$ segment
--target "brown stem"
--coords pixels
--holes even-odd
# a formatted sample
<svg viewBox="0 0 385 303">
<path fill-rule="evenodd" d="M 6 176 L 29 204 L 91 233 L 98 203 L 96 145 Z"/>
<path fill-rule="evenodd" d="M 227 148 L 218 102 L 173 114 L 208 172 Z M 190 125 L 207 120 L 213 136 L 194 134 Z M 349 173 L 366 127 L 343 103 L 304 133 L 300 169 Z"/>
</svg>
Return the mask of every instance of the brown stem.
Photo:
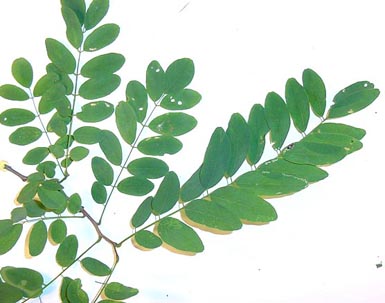
<svg viewBox="0 0 385 303">
<path fill-rule="evenodd" d="M 26 182 L 27 181 L 27 177 L 24 175 L 15 170 L 10 166 L 6 164 L 5 163 L 4 167 L 6 170 L 14 174 L 20 178 L 23 182 Z"/>
<path fill-rule="evenodd" d="M 119 246 L 118 245 L 117 243 L 113 241 L 102 233 L 100 229 L 98 224 L 85 209 L 83 206 L 80 211 L 92 224 L 96 231 L 99 237 L 104 239 L 106 241 L 115 247 Z"/>
</svg>

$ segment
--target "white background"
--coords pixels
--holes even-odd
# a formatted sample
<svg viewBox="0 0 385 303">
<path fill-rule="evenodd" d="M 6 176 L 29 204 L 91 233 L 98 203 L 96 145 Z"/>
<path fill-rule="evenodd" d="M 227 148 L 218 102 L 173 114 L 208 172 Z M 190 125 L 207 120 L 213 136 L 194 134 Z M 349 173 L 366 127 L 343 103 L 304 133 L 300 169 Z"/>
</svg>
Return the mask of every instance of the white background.
<svg viewBox="0 0 385 303">
<path fill-rule="evenodd" d="M 111 0 L 110 11 L 105 21 L 121 25 L 121 33 L 117 42 L 98 54 L 109 51 L 120 52 L 126 57 L 126 65 L 119 73 L 123 79 L 121 90 L 106 101 L 117 102 L 124 98 L 124 86 L 130 79 L 144 81 L 145 69 L 151 60 L 156 59 L 165 67 L 177 58 L 189 57 L 195 61 L 196 73 L 191 87 L 202 93 L 203 101 L 192 112 L 200 122 L 193 133 L 182 137 L 184 148 L 180 155 L 170 158 L 171 168 L 184 178 L 188 177 L 200 163 L 210 135 L 216 126 L 225 127 L 232 113 L 239 112 L 246 117 L 253 103 L 263 103 L 266 94 L 273 90 L 282 95 L 286 80 L 291 76 L 300 80 L 303 69 L 310 67 L 320 74 L 326 83 L 329 101 L 343 87 L 360 80 L 369 80 L 381 89 L 385 89 L 385 49 L 384 36 L 385 20 L 381 1 L 326 1 L 276 0 L 266 1 L 140 0 Z M 249 303 L 344 303 L 385 302 L 385 268 L 375 268 L 385 257 L 385 210 L 383 194 L 384 101 L 382 95 L 375 103 L 364 111 L 339 120 L 367 130 L 363 149 L 327 169 L 330 175 L 327 179 L 295 195 L 270 201 L 277 209 L 279 217 L 277 221 L 265 226 L 246 226 L 241 230 L 225 237 L 200 232 L 206 251 L 193 257 L 175 255 L 161 248 L 151 252 L 139 252 L 128 243 L 119 250 L 121 261 L 112 279 L 140 288 L 140 294 L 131 301 L 142 303 L 244 302 Z M 41 76 L 48 61 L 45 54 L 44 39 L 49 36 L 65 42 L 65 27 L 61 18 L 59 1 L 45 0 L 36 1 L 15 0 L 2 3 L 0 13 L 0 84 L 11 82 L 10 66 L 14 58 L 25 57 L 33 64 L 36 80 Z M 111 234 L 128 235 L 130 214 L 127 209 L 135 209 L 137 202 L 117 194 L 103 227 Z M 18 250 L 0 257 L 0 265 L 34 266 L 51 276 L 60 268 L 51 268 L 52 256 L 48 254 L 23 263 L 22 239 Z M 0 175 L 1 201 L 0 216 L 6 218 L 13 207 L 12 200 L 23 184 L 9 173 Z M 32 170 L 20 162 L 26 150 L 7 144 L 7 138 L 11 130 L 1 127 L 0 159 L 5 159 L 15 168 L 27 173 Z M 72 173 L 77 176 L 72 189 L 86 195 L 93 178 L 82 174 L 84 166 L 80 165 Z M 92 229 L 75 222 L 69 229 L 73 232 L 83 229 L 88 241 L 94 236 Z M 55 302 L 56 291 L 51 287 L 43 302 Z M 88 288 L 95 285 L 93 277 L 85 283 Z M 110 260 L 110 250 L 105 249 L 106 261 Z M 1 112 L 8 105 L 1 99 Z"/>
</svg>

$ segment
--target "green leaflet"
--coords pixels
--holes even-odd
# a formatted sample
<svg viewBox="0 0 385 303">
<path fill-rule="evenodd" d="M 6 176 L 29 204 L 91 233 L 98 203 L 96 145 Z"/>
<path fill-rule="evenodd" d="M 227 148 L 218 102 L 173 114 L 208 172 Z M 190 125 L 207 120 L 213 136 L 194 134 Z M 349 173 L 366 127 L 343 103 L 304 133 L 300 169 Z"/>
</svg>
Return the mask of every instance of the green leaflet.
<svg viewBox="0 0 385 303">
<path fill-rule="evenodd" d="M 30 88 L 33 80 L 33 70 L 31 64 L 24 58 L 18 58 L 13 61 L 12 66 L 12 74 L 15 80 L 21 85 L 26 88 Z"/>
<path fill-rule="evenodd" d="M 13 223 L 17 223 L 23 220 L 27 217 L 27 212 L 25 208 L 23 207 L 16 207 L 18 208 L 14 208 L 11 212 L 11 219 Z"/>
<path fill-rule="evenodd" d="M 257 170 L 246 173 L 237 178 L 234 182 L 234 186 L 238 187 L 242 189 L 253 190 L 255 194 L 263 198 L 272 198 L 292 194 L 301 190 L 308 186 L 308 182 L 304 179 L 299 178 L 293 175 L 287 175 L 283 172 L 272 172 L 268 171 L 266 172 L 261 169 L 257 169 Z"/>
<path fill-rule="evenodd" d="M 204 200 L 198 199 L 200 200 L 195 200 L 189 203 L 185 207 L 181 212 L 182 217 L 187 224 L 197 227 L 203 230 L 208 231 L 219 234 L 228 233 L 232 231 L 242 229 L 242 223 L 238 217 L 232 212 L 225 208 L 219 204 L 211 201 Z"/>
<path fill-rule="evenodd" d="M 285 97 L 287 105 L 288 110 L 295 126 L 299 132 L 304 133 L 306 130 L 309 121 L 310 113 L 309 103 L 308 96 L 304 88 L 298 83 L 296 79 L 292 78 L 287 80 L 285 88 Z"/>
<path fill-rule="evenodd" d="M 154 60 L 148 66 L 146 72 L 146 86 L 148 94 L 153 101 L 155 101 L 159 100 L 165 91 L 166 89 L 166 79 L 164 71 L 159 62 Z"/>
<path fill-rule="evenodd" d="M 231 151 L 228 166 L 225 173 L 226 177 L 231 177 L 236 173 L 243 163 L 246 157 L 249 150 L 250 136 L 250 130 L 248 125 L 244 118 L 238 113 L 236 113 L 231 116 L 226 133 L 230 141 L 231 147 Z"/>
<path fill-rule="evenodd" d="M 306 182 L 310 183 L 317 182 L 324 179 L 328 176 L 327 172 L 313 165 L 299 164 L 290 162 L 281 157 L 280 157 L 265 162 L 258 167 L 258 170 L 260 170 L 264 173 L 280 173 L 284 174 L 288 176 L 292 176 L 297 178 L 306 180 Z"/>
<path fill-rule="evenodd" d="M 12 220 L 7 219 L 5 220 L 0 220 L 0 255 L 2 255 L 6 253 L 12 249 L 20 237 L 23 228 L 23 224 L 13 224 Z"/>
<path fill-rule="evenodd" d="M 42 162 L 47 157 L 49 153 L 49 149 L 45 147 L 36 147 L 34 148 L 27 152 L 28 153 L 24 156 L 23 161 L 24 164 L 32 165 L 36 165 Z"/>
<path fill-rule="evenodd" d="M 57 219 L 51 223 L 49 227 L 48 234 L 50 241 L 55 244 L 59 244 L 63 242 L 65 239 L 67 235 L 67 227 L 65 223 L 62 219 Z"/>
<path fill-rule="evenodd" d="M 112 74 L 119 70 L 123 66 L 125 59 L 123 55 L 116 53 L 108 53 L 95 57 L 84 64 L 81 69 L 81 75 L 90 78 L 101 77 L 106 74 Z"/>
<path fill-rule="evenodd" d="M 81 208 L 82 203 L 80 195 L 77 193 L 75 193 L 70 196 L 68 200 L 68 204 L 67 208 L 70 213 L 75 214 L 79 212 Z"/>
<path fill-rule="evenodd" d="M 57 159 L 64 157 L 65 153 L 65 152 L 64 148 L 60 145 L 50 145 L 49 148 L 50 153 Z"/>
<path fill-rule="evenodd" d="M 126 95 L 126 99 L 131 106 L 134 110 L 136 115 L 136 118 L 139 123 L 142 123 L 146 117 L 147 113 L 148 105 L 148 96 L 146 90 L 146 88 L 138 81 L 131 81 L 127 84 L 125 93 Z"/>
<path fill-rule="evenodd" d="M 264 224 L 277 219 L 277 214 L 273 206 L 256 194 L 254 190 L 241 189 L 233 186 L 228 186 L 217 189 L 208 196 L 212 202 L 220 206 L 225 208 L 232 213 L 245 224 Z"/>
<path fill-rule="evenodd" d="M 107 276 L 111 274 L 111 270 L 110 269 L 107 265 L 100 261 L 94 258 L 89 257 L 87 257 L 83 259 L 82 258 L 81 263 L 82 267 L 89 273 L 96 276 Z"/>
<path fill-rule="evenodd" d="M 70 303 L 74 302 L 79 303 L 88 303 L 89 299 L 87 293 L 81 288 L 82 286 L 81 281 L 80 279 L 76 279 L 69 282 L 66 291 L 66 297 Z"/>
<path fill-rule="evenodd" d="M 198 198 L 206 189 L 207 188 L 203 187 L 200 181 L 200 167 L 198 170 L 194 172 L 192 176 L 182 185 L 180 192 L 180 201 L 185 202 Z"/>
<path fill-rule="evenodd" d="M 119 76 L 114 74 L 102 74 L 104 75 L 89 79 L 80 86 L 79 91 L 79 95 L 84 98 L 89 100 L 93 100 L 99 98 L 105 97 L 115 91 L 120 84 L 121 80 Z"/>
<path fill-rule="evenodd" d="M 98 181 L 97 181 L 93 183 L 91 187 L 91 195 L 94 201 L 99 204 L 103 204 L 106 203 L 107 199 L 107 191 L 104 185 Z"/>
<path fill-rule="evenodd" d="M 114 107 L 111 103 L 104 101 L 94 101 L 96 102 L 91 102 L 82 106 L 80 112 L 76 114 L 77 118 L 82 121 L 85 122 L 91 122 L 91 123 L 103 121 L 112 115 L 114 111 Z"/>
<path fill-rule="evenodd" d="M 24 126 L 26 127 L 21 127 L 15 130 L 9 137 L 9 141 L 14 144 L 23 146 L 26 145 L 30 144 L 38 140 L 41 136 L 42 135 L 42 131 L 38 128 L 29 126 Z"/>
<path fill-rule="evenodd" d="M 50 72 L 40 78 L 35 85 L 33 91 L 33 95 L 37 97 L 41 96 L 49 89 L 60 81 L 60 75 L 56 73 Z"/>
<path fill-rule="evenodd" d="M 79 161 L 87 157 L 89 153 L 89 149 L 86 148 L 82 146 L 77 146 L 70 150 L 70 156 L 71 160 L 75 161 Z"/>
<path fill-rule="evenodd" d="M 362 82 L 357 82 L 347 87 L 342 90 L 335 96 L 333 100 L 334 104 L 330 108 L 327 115 L 327 119 L 337 118 L 345 116 L 361 110 L 369 105 L 379 96 L 380 92 L 379 90 L 374 88 L 374 84 L 367 81 L 360 81 Z"/>
<path fill-rule="evenodd" d="M 171 95 L 169 94 L 165 96 L 162 100 L 160 104 L 161 107 L 168 110 L 185 110 L 189 109 L 193 107 L 199 103 L 202 97 L 199 93 L 194 90 L 190 89 L 183 89 L 183 90 L 177 93 Z"/>
<path fill-rule="evenodd" d="M 127 165 L 127 170 L 133 175 L 150 179 L 156 179 L 165 176 L 169 169 L 168 165 L 163 161 L 159 159 L 155 158 L 147 157 L 142 157 L 144 158 L 139 158 L 132 161 Z"/>
<path fill-rule="evenodd" d="M 360 149 L 363 145 L 359 140 L 364 136 L 365 132 L 364 130 L 341 124 L 326 123 L 318 126 L 302 140 L 294 144 L 292 148 L 283 152 L 283 157 L 288 161 L 301 164 L 322 165 L 328 165 L 339 161 L 349 154 Z"/>
<path fill-rule="evenodd" d="M 19 268 L 10 266 L 6 266 L 1 268 L 0 273 L 3 280 L 8 284 L 18 289 L 22 292 L 24 297 L 31 298 L 35 298 L 39 296 L 42 292 L 43 283 L 43 279 L 42 275 L 38 272 L 34 270 L 27 268 Z"/>
<path fill-rule="evenodd" d="M 74 235 L 68 235 L 60 245 L 56 253 L 56 260 L 58 264 L 62 267 L 67 267 L 69 266 L 75 261 L 77 253 L 78 247 L 78 241 L 76 236 Z"/>
<path fill-rule="evenodd" d="M 77 16 L 79 20 L 80 24 L 84 25 L 83 24 L 86 11 L 86 5 L 84 0 L 61 0 L 62 7 L 63 6 L 65 6 L 73 10 Z"/>
<path fill-rule="evenodd" d="M 152 201 L 152 211 L 154 215 L 160 215 L 172 209 L 177 202 L 179 197 L 180 184 L 177 175 L 171 171 L 166 174 L 159 187 Z"/>
<path fill-rule="evenodd" d="M 116 135 L 112 132 L 108 130 L 102 130 L 100 134 L 99 146 L 106 157 L 108 161 L 115 165 L 120 165 L 122 161 L 122 148 L 119 140 Z"/>
<path fill-rule="evenodd" d="M 74 57 L 70 51 L 60 42 L 56 40 L 51 38 L 47 38 L 45 42 L 46 46 L 47 54 L 52 63 L 54 63 L 59 69 L 68 74 L 74 74 L 76 66 L 76 61 Z"/>
<path fill-rule="evenodd" d="M 303 86 L 305 89 L 308 96 L 309 100 L 312 110 L 316 116 L 321 117 L 323 116 L 325 111 L 326 105 L 326 89 L 323 81 L 317 73 L 310 69 L 304 69 L 302 76 Z"/>
<path fill-rule="evenodd" d="M 211 137 L 207 148 L 204 157 L 203 163 L 200 169 L 199 177 L 201 185 L 206 189 L 210 188 L 218 183 L 222 179 L 225 174 L 226 170 L 229 166 L 230 157 L 231 153 L 231 147 L 229 139 L 226 133 L 221 127 L 216 128 Z"/>
<path fill-rule="evenodd" d="M 139 291 L 135 288 L 124 286 L 123 284 L 116 282 L 109 282 L 104 290 L 104 295 L 108 298 L 115 300 L 122 300 L 127 299 L 134 296 L 138 294 Z"/>
<path fill-rule="evenodd" d="M 33 225 L 30 230 L 29 235 L 27 239 L 28 251 L 30 256 L 37 256 L 41 254 L 44 249 L 45 246 L 47 241 L 47 229 L 46 225 L 44 221 L 39 221 Z"/>
<path fill-rule="evenodd" d="M 105 24 L 97 28 L 85 39 L 84 44 L 84 50 L 90 52 L 96 51 L 101 49 L 109 45 L 115 41 L 119 34 L 120 30 L 119 26 L 115 24 Z"/>
<path fill-rule="evenodd" d="M 75 130 L 73 134 L 74 138 L 74 140 L 80 143 L 85 144 L 94 144 L 99 142 L 101 138 L 101 132 L 102 132 L 99 128 L 88 126 L 84 126 Z"/>
<path fill-rule="evenodd" d="M 33 199 L 35 196 L 37 192 L 37 189 L 40 183 L 39 181 L 30 181 L 32 182 L 28 182 L 20 191 L 17 197 L 17 201 L 22 204 L 23 204 Z"/>
<path fill-rule="evenodd" d="M 134 177 L 128 177 L 120 181 L 117 187 L 118 190 L 123 193 L 128 195 L 139 196 L 143 196 L 147 194 L 153 190 L 154 186 L 152 182 L 144 178 L 140 177 L 132 176 Z"/>
<path fill-rule="evenodd" d="M 188 58 L 183 58 L 177 60 L 170 64 L 165 73 L 166 83 L 166 92 L 169 94 L 173 94 L 177 93 L 183 89 L 189 84 L 190 84 L 193 78 L 195 70 L 194 69 L 194 64 L 192 60 Z"/>
<path fill-rule="evenodd" d="M 62 303 L 71 303 L 68 300 L 67 296 L 67 292 L 69 284 L 74 280 L 68 277 L 63 277 L 62 280 L 60 287 L 60 296 Z"/>
<path fill-rule="evenodd" d="M 259 104 L 255 104 L 252 108 L 249 114 L 248 120 L 248 124 L 250 132 L 250 136 L 249 149 L 247 156 L 247 162 L 251 165 L 255 165 L 259 161 L 262 156 L 265 146 L 265 137 L 269 130 L 265 117 L 264 110 L 263 106 Z"/>
<path fill-rule="evenodd" d="M 47 74 L 52 74 L 57 76 L 59 78 L 52 84 L 55 84 L 55 82 L 58 82 L 64 86 L 66 90 L 65 89 L 65 94 L 68 95 L 73 94 L 74 84 L 72 80 L 69 75 L 60 70 L 55 64 L 51 63 L 49 63 L 48 65 L 47 63 L 46 70 Z"/>
<path fill-rule="evenodd" d="M 41 202 L 47 209 L 54 210 L 64 210 L 66 206 L 67 199 L 65 195 L 62 191 L 45 189 L 44 187 L 39 187 L 37 190 L 38 195 Z"/>
<path fill-rule="evenodd" d="M 0 86 L 0 96 L 6 99 L 16 101 L 24 101 L 29 99 L 30 98 L 28 94 L 21 88 L 17 86 L 10 84 L 5 84 Z"/>
<path fill-rule="evenodd" d="M 162 156 L 166 154 L 171 154 L 169 155 L 175 154 L 181 150 L 183 145 L 178 139 L 171 136 L 162 135 L 162 136 L 149 137 L 143 140 L 139 143 L 137 147 L 140 152 L 147 155 L 158 156 Z"/>
<path fill-rule="evenodd" d="M 73 10 L 67 6 L 62 6 L 61 12 L 66 25 L 66 35 L 68 40 L 74 48 L 79 49 L 83 40 L 83 33 L 80 21 L 74 10 Z"/>
<path fill-rule="evenodd" d="M 129 144 L 133 144 L 136 138 L 137 126 L 137 121 L 135 111 L 129 102 L 124 101 L 120 101 L 115 110 L 115 119 L 118 130 L 121 136 L 125 142 Z"/>
<path fill-rule="evenodd" d="M 28 110 L 16 108 L 11 108 L 13 109 L 8 109 L 1 113 L 0 116 L 0 123 L 6 126 L 16 126 L 26 124 L 34 120 L 36 116 L 35 115 L 35 114 Z"/>
<path fill-rule="evenodd" d="M 50 120 L 47 125 L 47 131 L 49 132 L 53 132 L 59 136 L 59 137 L 63 137 L 66 136 L 67 130 L 67 126 L 69 123 L 70 119 L 68 118 L 64 118 L 61 116 L 57 113 L 57 112 L 53 114 Z"/>
<path fill-rule="evenodd" d="M 98 181 L 104 185 L 108 186 L 112 184 L 114 178 L 114 174 L 113 170 L 111 166 L 107 161 L 100 157 L 93 157 L 91 163 L 91 167 L 94 175 L 97 181 Z"/>
<path fill-rule="evenodd" d="M 148 125 L 151 130 L 161 135 L 178 136 L 185 134 L 193 129 L 197 124 L 197 120 L 193 117 L 189 115 L 184 113 L 179 112 L 177 113 L 167 113 L 157 117 L 152 120 Z"/>
<path fill-rule="evenodd" d="M 152 232 L 146 230 L 142 230 L 137 232 L 133 238 L 132 237 L 134 246 L 142 250 L 149 250 L 157 248 L 161 246 L 162 244 L 162 240 Z"/>
<path fill-rule="evenodd" d="M 175 218 L 169 217 L 165 217 L 160 220 L 155 227 L 155 230 L 163 242 L 163 246 L 168 249 L 174 252 L 189 255 L 198 253 L 203 251 L 204 247 L 202 242 L 197 233 L 189 226 L 179 220 Z"/>
<path fill-rule="evenodd" d="M 43 93 L 38 106 L 39 113 L 44 114 L 48 113 L 54 109 L 59 108 L 63 110 L 63 104 L 64 102 L 64 107 L 67 107 L 67 113 L 65 113 L 61 116 L 67 116 L 67 114 L 71 114 L 68 112 L 70 105 L 65 101 L 67 100 L 65 95 L 66 93 L 66 89 L 64 85 L 59 82 L 54 84 L 53 84 L 46 89 Z"/>
<path fill-rule="evenodd" d="M 139 206 L 133 216 L 131 220 L 131 223 L 132 227 L 137 228 L 144 224 L 150 216 L 152 212 L 152 206 L 151 208 L 153 197 L 150 196 L 145 199 Z"/>
<path fill-rule="evenodd" d="M 5 301 L 3 302 L 15 303 L 22 299 L 23 295 L 23 292 L 17 288 L 10 285 L 9 284 L 0 282 L 0 297 Z"/>
<path fill-rule="evenodd" d="M 88 8 L 85 16 L 84 25 L 87 31 L 88 30 L 94 28 L 105 16 L 107 14 L 109 7 L 109 0 L 93 0 L 90 4 Z"/>
<path fill-rule="evenodd" d="M 274 92 L 270 92 L 266 97 L 265 104 L 265 117 L 268 125 L 270 129 L 270 140 L 272 144 L 274 149 L 280 149 L 282 146 L 286 138 L 289 131 L 290 125 L 290 118 L 288 110 L 286 105 L 284 101 L 278 94 Z"/>
</svg>

